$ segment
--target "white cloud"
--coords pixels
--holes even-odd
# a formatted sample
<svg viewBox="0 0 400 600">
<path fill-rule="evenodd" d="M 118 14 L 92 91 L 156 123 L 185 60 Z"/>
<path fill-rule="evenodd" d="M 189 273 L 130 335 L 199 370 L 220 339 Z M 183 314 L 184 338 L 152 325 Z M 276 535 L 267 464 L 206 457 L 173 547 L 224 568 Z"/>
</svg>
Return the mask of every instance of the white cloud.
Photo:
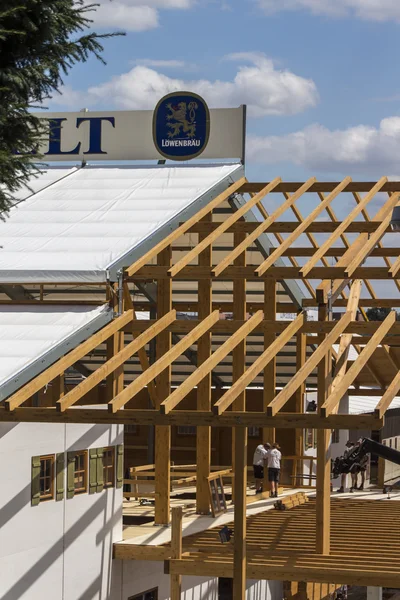
<svg viewBox="0 0 400 600">
<path fill-rule="evenodd" d="M 400 22 L 400 4 L 399 0 L 256 0 L 260 7 L 267 13 L 295 10 L 307 10 L 314 14 L 336 17 L 354 16 L 362 19 L 382 22 L 392 20 Z"/>
<path fill-rule="evenodd" d="M 93 13 L 89 13 L 89 17 L 93 19 L 93 23 L 94 27 L 105 28 L 120 28 L 127 31 L 131 31 L 140 32 L 158 27 L 159 23 L 159 10 L 168 9 L 188 9 L 193 5 L 195 0 L 96 0 L 99 5 Z M 92 4 L 92 0 L 85 0 L 86 5 Z"/>
<path fill-rule="evenodd" d="M 382 120 L 378 128 L 361 125 L 342 130 L 330 130 L 318 124 L 312 125 L 300 131 L 281 136 L 249 136 L 247 150 L 248 160 L 269 164 L 275 164 L 285 162 L 290 162 L 313 171 L 331 173 L 335 172 L 348 173 L 397 173 L 399 168 L 400 144 L 400 117 L 389 117 Z"/>
<path fill-rule="evenodd" d="M 129 109 L 151 109 L 164 94 L 185 89 L 200 93 L 211 107 L 231 107 L 247 104 L 250 116 L 257 117 L 268 115 L 289 115 L 299 113 L 318 104 L 318 93 L 314 82 L 286 70 L 277 69 L 272 61 L 261 54 L 243 53 L 234 57 L 230 56 L 230 60 L 245 60 L 251 64 L 239 66 L 232 81 L 217 80 L 211 81 L 205 79 L 195 80 L 188 80 L 181 78 L 172 78 L 154 69 L 141 65 L 136 66 L 126 73 L 114 77 L 108 82 L 91 88 L 79 97 L 80 104 L 90 107 L 99 103 L 112 105 L 116 108 Z M 68 102 L 73 97 L 72 90 L 66 90 Z M 61 105 L 61 99 L 57 98 L 56 102 Z"/>
</svg>

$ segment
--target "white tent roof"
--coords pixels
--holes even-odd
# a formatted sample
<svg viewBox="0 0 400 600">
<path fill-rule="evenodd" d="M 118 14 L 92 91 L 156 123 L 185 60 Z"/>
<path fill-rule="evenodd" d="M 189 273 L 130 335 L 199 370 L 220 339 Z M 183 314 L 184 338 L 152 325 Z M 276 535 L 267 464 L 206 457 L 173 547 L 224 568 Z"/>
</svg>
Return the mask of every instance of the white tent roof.
<svg viewBox="0 0 400 600">
<path fill-rule="evenodd" d="M 93 307 L 85 306 L 48 306 L 44 305 L 36 306 L 14 306 L 0 306 L 0 400 L 5 398 L 46 368 L 67 352 L 89 337 L 112 319 L 112 312 L 108 306 Z"/>
<path fill-rule="evenodd" d="M 18 201 L 21 201 L 51 185 L 56 181 L 76 171 L 77 167 L 59 167 L 55 168 L 52 168 L 42 172 L 36 177 L 31 177 L 28 187 L 24 185 L 18 191 L 13 193 L 13 197 Z"/>
<path fill-rule="evenodd" d="M 381 397 L 376 396 L 350 395 L 349 398 L 349 414 L 373 413 Z M 395 397 L 390 405 L 390 409 L 400 408 L 400 397 Z"/>
<path fill-rule="evenodd" d="M 241 165 L 202 166 L 106 167 L 87 167 L 75 170 L 12 208 L 9 219 L 0 223 L 0 283 L 105 281 L 108 269 L 115 281 L 117 271 L 123 266 L 127 266 L 175 228 L 179 222 L 194 213 L 244 173 Z"/>
</svg>

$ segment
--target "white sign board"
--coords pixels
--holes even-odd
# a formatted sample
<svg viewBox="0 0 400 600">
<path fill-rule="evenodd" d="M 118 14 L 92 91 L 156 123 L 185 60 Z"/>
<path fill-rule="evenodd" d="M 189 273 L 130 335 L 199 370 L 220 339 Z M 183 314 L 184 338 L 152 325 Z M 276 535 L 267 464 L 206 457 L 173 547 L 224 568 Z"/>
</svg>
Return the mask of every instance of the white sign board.
<svg viewBox="0 0 400 600">
<path fill-rule="evenodd" d="M 195 111 L 192 121 L 183 117 L 178 104 L 167 103 L 162 114 L 164 125 L 164 138 L 160 140 L 159 132 L 155 130 L 156 124 L 155 111 L 119 111 L 44 113 L 36 113 L 36 116 L 49 120 L 49 136 L 38 149 L 38 153 L 44 155 L 45 162 L 56 161 L 87 160 L 94 161 L 155 160 L 166 158 L 177 160 L 188 160 L 196 156 L 205 159 L 239 159 L 244 161 L 245 119 L 245 107 L 222 109 L 212 109 L 207 112 L 207 138 L 200 148 L 191 149 L 201 144 L 194 138 L 193 125 L 196 121 Z M 171 152 L 177 152 L 180 146 L 179 156 L 171 156 Z"/>
</svg>

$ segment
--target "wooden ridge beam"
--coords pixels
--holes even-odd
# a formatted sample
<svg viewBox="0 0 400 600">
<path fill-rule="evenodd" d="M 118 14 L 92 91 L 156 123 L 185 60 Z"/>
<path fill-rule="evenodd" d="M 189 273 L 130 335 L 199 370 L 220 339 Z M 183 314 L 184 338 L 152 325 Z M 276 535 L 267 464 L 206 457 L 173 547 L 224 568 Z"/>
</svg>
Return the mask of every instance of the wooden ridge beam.
<svg viewBox="0 0 400 600">
<path fill-rule="evenodd" d="M 165 400 L 160 404 L 160 409 L 163 414 L 167 414 L 178 405 L 197 384 L 216 367 L 219 363 L 224 358 L 235 348 L 260 324 L 263 319 L 263 312 L 259 311 L 248 320 L 204 362 Z"/>
<path fill-rule="evenodd" d="M 101 366 L 82 382 L 65 395 L 56 405 L 59 411 L 63 412 L 74 404 L 99 383 L 108 375 L 113 372 L 134 354 L 139 352 L 147 343 L 167 327 L 176 317 L 176 311 L 172 310 L 140 335 L 124 348 Z"/>
<path fill-rule="evenodd" d="M 352 365 L 347 373 L 343 376 L 341 376 L 337 384 L 332 392 L 324 403 L 320 408 L 322 417 L 329 416 L 341 399 L 374 352 L 394 323 L 396 319 L 396 312 L 392 311 L 380 325 L 379 329 L 372 337 Z"/>
<path fill-rule="evenodd" d="M 303 428 L 318 429 L 356 429 L 378 430 L 383 426 L 383 421 L 370 414 L 352 415 L 330 415 L 327 419 L 314 414 L 280 413 L 270 418 L 265 412 L 240 412 L 229 411 L 220 416 L 214 415 L 211 411 L 181 410 L 173 411 L 167 415 L 163 415 L 157 409 L 124 409 L 112 414 L 108 411 L 84 407 L 73 407 L 61 413 L 54 407 L 27 407 L 17 408 L 13 411 L 8 411 L 0 406 L 0 422 L 78 423 L 101 424 L 131 424 L 167 426 L 171 425 L 225 427 L 259 427 L 289 429 Z"/>
<path fill-rule="evenodd" d="M 237 221 L 253 207 L 278 184 L 281 180 L 280 178 L 276 178 L 238 210 L 231 215 L 204 239 L 200 242 L 174 265 L 168 270 L 168 274 L 172 277 L 176 276 L 178 273 L 208 247 L 223 233 L 233 224 Z"/>
<path fill-rule="evenodd" d="M 320 247 L 302 269 L 303 276 L 306 277 L 309 272 L 326 253 L 326 251 L 330 249 L 334 243 L 346 230 L 349 224 L 354 221 L 358 215 L 381 189 L 387 181 L 387 177 L 382 177 L 373 187 L 370 191 L 352 211 L 348 215 L 343 222 L 339 223 L 338 227 Z"/>
<path fill-rule="evenodd" d="M 308 359 L 303 366 L 295 375 L 291 380 L 267 407 L 267 416 L 273 416 L 287 403 L 290 398 L 316 367 L 321 360 L 337 339 L 344 331 L 351 320 L 351 314 L 345 313 L 339 321 L 335 325 L 332 331 L 326 337 L 323 342 L 319 345 L 317 349 Z"/>
<path fill-rule="evenodd" d="M 332 201 L 339 195 L 351 180 L 350 176 L 346 178 L 310 213 L 296 229 L 296 230 L 287 237 L 282 245 L 275 249 L 270 255 L 256 270 L 257 276 L 262 276 L 277 260 L 285 249 L 291 246 L 294 241 L 303 233 L 307 230 L 308 225 L 316 220 L 320 213 L 327 208 Z"/>
<path fill-rule="evenodd" d="M 109 411 L 114 413 L 125 405 L 131 399 L 144 387 L 164 370 L 186 350 L 216 323 L 220 317 L 219 311 L 214 311 L 210 316 L 205 319 L 189 333 L 144 372 L 111 401 L 108 403 Z"/>
<path fill-rule="evenodd" d="M 368 193 L 377 181 L 368 182 L 364 181 L 361 182 L 351 181 L 343 191 L 344 192 L 364 192 Z M 332 192 L 337 186 L 339 182 L 328 182 L 317 181 L 313 185 L 309 192 Z M 278 185 L 274 191 L 276 193 L 281 193 L 285 192 L 290 193 L 294 193 L 304 182 L 283 182 Z M 268 182 L 248 182 L 246 181 L 242 187 L 241 193 L 256 193 L 264 187 Z M 387 181 L 381 189 L 382 192 L 396 192 L 400 191 L 400 181 Z"/>
<path fill-rule="evenodd" d="M 218 415 L 222 414 L 247 387 L 250 382 L 264 369 L 293 336 L 297 333 L 304 323 L 304 315 L 302 312 L 285 330 L 256 360 L 222 397 L 215 404 L 213 408 L 213 412 Z"/>
<path fill-rule="evenodd" d="M 126 269 L 127 276 L 132 277 L 135 273 L 138 270 L 148 263 L 162 251 L 169 246 L 176 240 L 183 235 L 188 232 L 189 229 L 201 219 L 222 203 L 234 193 L 240 190 L 243 185 L 247 180 L 243 177 L 234 183 L 199 211 L 192 217 L 183 223 L 170 234 L 152 248 L 145 254 Z"/>
<path fill-rule="evenodd" d="M 293 203 L 307 191 L 316 180 L 314 176 L 308 180 L 296 193 L 291 196 L 270 215 L 250 234 L 225 257 L 213 270 L 214 276 L 218 276 L 241 254 L 261 235 L 267 231 L 271 224 L 273 224 L 287 209 L 291 207 Z M 256 205 L 261 201 L 255 195 L 252 200 L 253 201 L 257 199 Z"/>
<path fill-rule="evenodd" d="M 55 378 L 63 373 L 99 345 L 124 328 L 127 324 L 131 322 L 133 317 L 133 311 L 127 311 L 94 334 L 52 365 L 15 393 L 9 398 L 5 400 L 5 405 L 6 409 L 11 411 L 17 408 Z"/>
</svg>

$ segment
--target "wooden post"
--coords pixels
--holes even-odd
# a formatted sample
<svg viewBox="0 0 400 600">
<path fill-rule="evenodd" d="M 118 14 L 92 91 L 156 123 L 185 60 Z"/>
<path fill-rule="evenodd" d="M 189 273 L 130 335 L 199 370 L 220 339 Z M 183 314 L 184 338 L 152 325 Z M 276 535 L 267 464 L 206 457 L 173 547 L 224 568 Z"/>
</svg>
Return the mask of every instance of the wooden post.
<svg viewBox="0 0 400 600">
<path fill-rule="evenodd" d="M 242 278 L 233 281 L 233 316 L 234 320 L 239 320 L 244 321 L 247 319 L 246 296 L 246 280 Z M 232 353 L 232 383 L 236 382 L 245 371 L 246 347 L 246 342 L 245 340 L 236 346 Z M 232 411 L 246 411 L 246 395 L 244 390 L 235 400 L 232 405 Z M 232 464 L 233 474 L 237 473 L 235 464 L 236 458 L 236 428 L 232 428 Z M 246 253 L 244 252 L 236 258 L 234 262 L 235 266 L 246 266 Z M 247 234 L 239 233 L 234 233 L 234 247 L 236 248 L 245 238 Z M 235 502 L 235 495 L 236 485 L 232 490 L 232 498 Z"/>
<path fill-rule="evenodd" d="M 331 429 L 319 429 L 317 432 L 317 463 L 316 516 L 316 552 L 320 554 L 330 554 L 330 485 L 331 463 L 330 451 L 331 441 Z M 328 396 L 331 379 L 331 352 L 328 352 L 321 361 L 318 366 L 318 407 L 320 408 Z M 325 303 L 324 305 L 319 305 L 318 314 L 319 321 L 323 321 L 328 320 L 328 308 Z M 320 336 L 320 343 L 322 343 L 324 336 Z"/>
<path fill-rule="evenodd" d="M 106 394 L 107 402 L 109 402 L 123 390 L 124 380 L 124 367 L 122 365 L 106 378 Z M 108 339 L 106 343 L 106 358 L 109 360 L 124 348 L 124 334 L 123 330 L 117 332 Z M 114 313 L 118 313 L 118 285 L 114 284 L 110 289 L 111 294 L 111 304 L 114 310 Z M 125 302 L 123 298 L 123 307 Z"/>
<path fill-rule="evenodd" d="M 156 426 L 155 433 L 155 524 L 168 525 L 170 520 L 170 462 L 171 440 L 171 426 Z M 172 278 L 158 280 L 157 289 L 157 303 L 158 319 L 168 313 L 172 308 Z M 158 405 L 169 396 L 171 388 L 171 364 L 157 377 L 157 399 Z M 171 333 L 164 331 L 157 336 L 156 355 L 157 360 L 171 349 Z M 172 266 L 172 251 L 170 245 L 158 254 L 158 266 Z"/>
<path fill-rule="evenodd" d="M 201 426 L 197 428 L 196 446 L 197 468 L 196 491 L 196 512 L 199 514 L 209 514 L 210 508 L 208 477 L 210 473 L 211 455 L 211 427 L 207 426 Z M 199 320 L 205 319 L 212 311 L 212 279 L 207 279 L 198 281 L 198 316 Z M 199 382 L 197 389 L 197 410 L 206 411 L 211 411 L 211 372 Z M 211 356 L 212 346 L 211 347 L 212 338 L 211 333 L 207 332 L 198 340 L 197 351 L 197 357 L 198 367 L 206 361 Z M 212 267 L 212 247 L 208 246 L 199 256 L 199 266 Z M 208 222 L 212 222 L 212 214 L 210 213 L 201 220 Z M 199 242 L 207 237 L 207 233 L 199 234 Z"/>
<path fill-rule="evenodd" d="M 276 389 L 276 357 L 264 368 L 263 410 L 265 413 L 268 405 L 275 397 Z M 276 290 L 277 282 L 273 279 L 266 279 L 264 286 L 264 319 L 267 320 L 275 321 L 276 317 Z M 271 444 L 275 442 L 275 428 L 263 428 L 263 442 L 267 442 Z M 276 338 L 275 333 L 264 333 L 264 351 L 273 343 Z M 263 491 L 270 490 L 270 484 L 267 479 L 267 468 L 264 468 L 264 475 Z"/>
<path fill-rule="evenodd" d="M 171 559 L 181 559 L 182 555 L 182 507 L 178 506 L 172 508 L 171 538 Z M 181 600 L 181 583 L 182 577 L 180 575 L 170 574 L 170 584 L 171 600 Z"/>
<path fill-rule="evenodd" d="M 55 378 L 53 381 L 52 386 L 52 401 L 51 405 L 55 407 L 57 400 L 61 399 L 65 394 L 64 381 L 64 373 Z"/>
<path fill-rule="evenodd" d="M 296 371 L 299 371 L 306 361 L 306 335 L 301 333 L 296 334 Z M 296 428 L 295 431 L 295 456 L 304 456 L 304 430 Z M 295 397 L 295 413 L 304 413 L 304 400 L 305 384 L 304 382 L 296 392 Z M 297 479 L 297 468 L 299 464 L 302 473 L 304 473 L 303 462 L 294 460 L 293 463 L 293 477 L 294 475 L 293 484 L 295 485 L 304 483 Z"/>
<path fill-rule="evenodd" d="M 246 569 L 247 565 L 246 556 L 246 502 L 247 480 L 247 429 L 244 427 L 236 428 L 235 442 L 235 477 L 234 481 L 235 497 L 234 520 L 234 560 L 233 583 L 233 598 L 236 600 L 245 600 L 246 590 Z"/>
</svg>

